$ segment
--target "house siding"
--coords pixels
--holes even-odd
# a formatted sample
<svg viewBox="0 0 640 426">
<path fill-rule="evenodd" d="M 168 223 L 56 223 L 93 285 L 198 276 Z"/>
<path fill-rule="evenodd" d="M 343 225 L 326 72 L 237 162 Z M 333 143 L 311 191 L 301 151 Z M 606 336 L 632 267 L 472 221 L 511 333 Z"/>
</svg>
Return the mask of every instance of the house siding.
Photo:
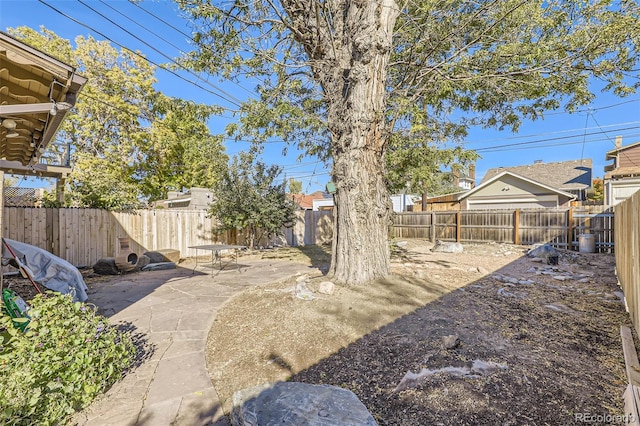
<svg viewBox="0 0 640 426">
<path fill-rule="evenodd" d="M 617 156 L 616 168 L 623 167 L 640 167 L 640 146 L 634 146 L 634 147 L 624 150 L 618 153 Z"/>
<path fill-rule="evenodd" d="M 605 168 L 606 173 L 604 179 L 604 193 L 605 203 L 609 205 L 615 205 L 619 203 L 632 195 L 640 189 L 640 143 L 636 143 L 625 147 L 621 147 L 607 153 L 606 160 L 613 160 L 613 163 Z"/>
<path fill-rule="evenodd" d="M 484 209 L 545 208 L 550 208 L 566 206 L 570 200 L 533 183 L 521 180 L 509 175 L 506 175 L 467 198 L 467 207 L 469 210 Z"/>
</svg>

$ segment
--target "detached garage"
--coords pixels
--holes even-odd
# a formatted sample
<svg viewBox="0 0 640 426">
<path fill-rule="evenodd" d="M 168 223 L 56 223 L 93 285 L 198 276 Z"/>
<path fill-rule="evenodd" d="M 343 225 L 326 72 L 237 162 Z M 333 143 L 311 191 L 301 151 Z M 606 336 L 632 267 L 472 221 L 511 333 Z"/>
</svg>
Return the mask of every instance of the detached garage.
<svg viewBox="0 0 640 426">
<path fill-rule="evenodd" d="M 459 198 L 463 209 L 472 210 L 484 209 L 547 208 L 568 207 L 570 202 L 577 197 L 570 193 L 559 190 L 545 184 L 509 171 L 504 171 L 464 194 Z"/>
</svg>

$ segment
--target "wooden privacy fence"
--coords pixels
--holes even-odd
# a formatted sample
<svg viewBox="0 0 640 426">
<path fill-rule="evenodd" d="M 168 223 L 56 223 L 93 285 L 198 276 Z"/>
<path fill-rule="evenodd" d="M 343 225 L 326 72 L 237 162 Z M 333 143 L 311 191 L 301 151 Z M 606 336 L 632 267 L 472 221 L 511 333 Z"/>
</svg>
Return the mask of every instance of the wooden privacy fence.
<svg viewBox="0 0 640 426">
<path fill-rule="evenodd" d="M 118 237 L 131 237 L 131 250 L 140 254 L 146 251 L 170 248 L 180 250 L 181 256 L 196 256 L 196 251 L 187 247 L 219 241 L 234 243 L 242 237 L 231 232 L 220 235 L 213 234 L 215 219 L 207 217 L 205 210 L 141 210 L 134 212 L 113 212 L 97 209 L 72 209 L 5 207 L 3 221 L 3 236 L 42 248 L 66 260 L 76 266 L 91 266 L 100 258 L 117 256 L 119 248 Z"/>
<path fill-rule="evenodd" d="M 420 238 L 434 240 L 466 242 L 486 242 L 490 241 L 519 244 L 549 243 L 557 247 L 573 249 L 580 245 L 580 234 L 592 234 L 595 241 L 596 252 L 612 251 L 614 246 L 613 222 L 613 213 L 610 208 L 603 206 L 587 206 L 561 209 L 472 210 L 437 212 L 397 213 L 391 231 L 392 238 Z"/>
<path fill-rule="evenodd" d="M 615 206 L 615 229 L 616 249 L 615 253 L 616 263 L 616 272 L 619 283 L 624 293 L 627 306 L 633 325 L 638 333 L 640 330 L 640 191 L 621 203 Z"/>
<path fill-rule="evenodd" d="M 179 250 L 183 257 L 195 256 L 196 252 L 188 247 L 218 241 L 228 243 L 243 243 L 243 233 L 230 232 L 220 235 L 212 233 L 216 222 L 202 210 L 141 210 L 134 212 L 113 212 L 97 209 L 71 209 L 4 207 L 3 236 L 45 249 L 77 266 L 92 266 L 99 258 L 118 256 L 118 237 L 130 237 L 132 251 L 140 254 L 146 251 L 170 248 Z M 591 207 L 554 210 L 511 210 L 400 213 L 396 215 L 390 233 L 395 238 L 420 238 L 467 242 L 491 241 L 524 244 L 548 242 L 560 247 L 578 247 L 578 234 L 589 233 L 595 235 L 597 251 L 607 251 L 613 249 L 613 215 L 609 209 Z M 331 211 L 300 211 L 297 215 L 292 227 L 284 229 L 283 233 L 287 244 L 294 246 L 332 243 L 333 219 Z"/>
<path fill-rule="evenodd" d="M 288 245 L 293 246 L 324 244 L 331 244 L 333 235 L 333 215 L 332 211 L 315 211 L 308 210 L 296 212 L 293 226 L 283 230 L 285 240 Z"/>
</svg>

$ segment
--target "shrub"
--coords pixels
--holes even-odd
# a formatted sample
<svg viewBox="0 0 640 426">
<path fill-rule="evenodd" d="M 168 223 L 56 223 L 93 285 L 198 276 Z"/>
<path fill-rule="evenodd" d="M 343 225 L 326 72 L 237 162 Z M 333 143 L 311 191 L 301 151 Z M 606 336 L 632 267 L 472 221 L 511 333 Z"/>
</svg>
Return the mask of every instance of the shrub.
<svg viewBox="0 0 640 426">
<path fill-rule="evenodd" d="M 0 424 L 18 425 L 27 424 L 61 424 L 75 412 L 85 407 L 98 395 L 104 392 L 116 381 L 120 379 L 135 358 L 135 349 L 130 338 L 109 324 L 106 318 L 97 314 L 94 307 L 78 302 L 73 302 L 71 296 L 48 292 L 46 296 L 38 295 L 31 302 L 29 313 L 31 320 L 25 333 L 15 328 L 7 315 L 0 316 L 0 347 Z"/>
</svg>

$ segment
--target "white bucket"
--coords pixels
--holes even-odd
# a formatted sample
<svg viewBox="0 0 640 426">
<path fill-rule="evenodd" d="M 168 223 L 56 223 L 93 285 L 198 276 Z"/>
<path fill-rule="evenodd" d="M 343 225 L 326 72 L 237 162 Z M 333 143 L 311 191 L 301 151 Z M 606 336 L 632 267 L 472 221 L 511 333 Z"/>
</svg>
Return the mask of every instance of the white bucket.
<svg viewBox="0 0 640 426">
<path fill-rule="evenodd" d="M 596 248 L 595 239 L 595 234 L 579 234 L 579 252 L 590 253 L 594 253 Z"/>
</svg>

